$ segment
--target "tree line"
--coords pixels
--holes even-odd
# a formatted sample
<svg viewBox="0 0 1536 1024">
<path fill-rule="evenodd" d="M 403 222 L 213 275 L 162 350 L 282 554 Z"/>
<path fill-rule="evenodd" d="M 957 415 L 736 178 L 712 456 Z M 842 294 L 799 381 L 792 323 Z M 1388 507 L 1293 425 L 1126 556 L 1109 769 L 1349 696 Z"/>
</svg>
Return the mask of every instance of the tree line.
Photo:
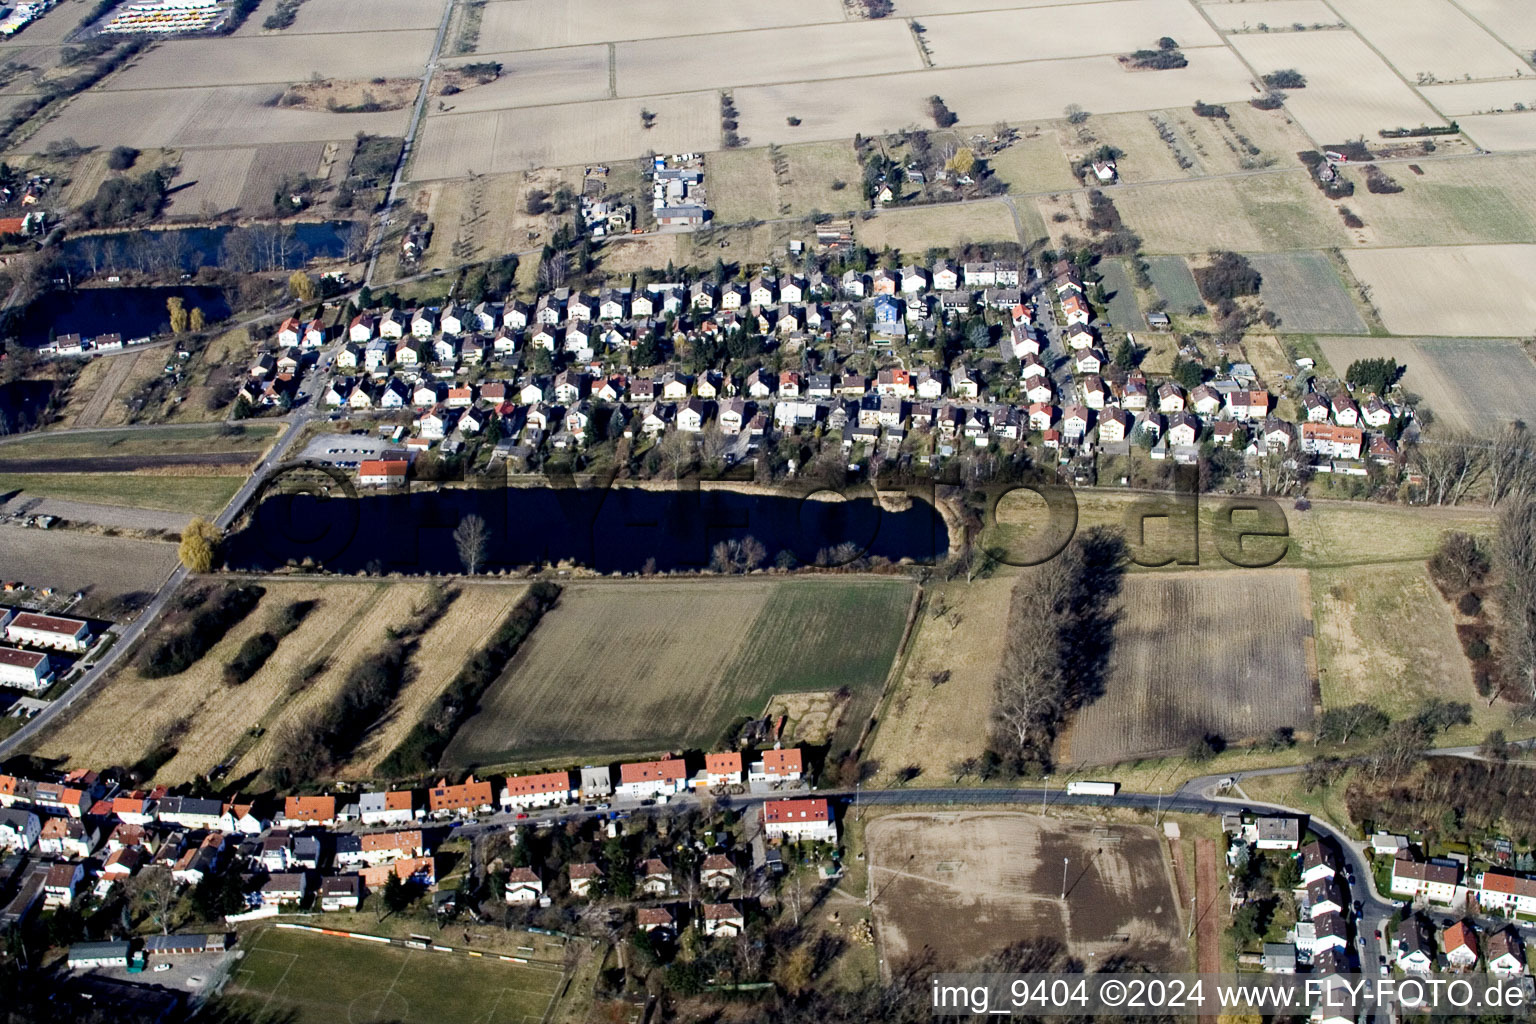
<svg viewBox="0 0 1536 1024">
<path fill-rule="evenodd" d="M 1128 559 L 1125 541 L 1117 531 L 1096 526 L 1075 539 L 1059 556 L 1024 572 L 1015 586 L 1006 629 L 1005 644 L 994 695 L 992 750 L 1001 761 L 1019 774 L 1042 774 L 1051 768 L 1051 746 L 1070 712 L 1097 699 L 1104 693 L 1118 612 L 1114 610 Z"/>
</svg>

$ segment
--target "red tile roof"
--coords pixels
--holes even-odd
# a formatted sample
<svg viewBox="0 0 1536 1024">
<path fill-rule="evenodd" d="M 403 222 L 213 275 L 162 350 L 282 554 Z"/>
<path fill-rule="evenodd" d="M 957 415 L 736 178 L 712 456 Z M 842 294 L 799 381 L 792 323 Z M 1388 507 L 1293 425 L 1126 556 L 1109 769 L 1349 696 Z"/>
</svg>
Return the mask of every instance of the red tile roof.
<svg viewBox="0 0 1536 1024">
<path fill-rule="evenodd" d="M 620 771 L 621 783 L 625 784 L 652 780 L 669 781 L 683 780 L 686 776 L 685 762 L 680 759 L 668 759 L 659 761 L 623 764 Z"/>
<path fill-rule="evenodd" d="M 825 798 L 766 801 L 763 806 L 762 819 L 764 824 L 817 821 L 832 821 L 830 806 Z"/>
</svg>

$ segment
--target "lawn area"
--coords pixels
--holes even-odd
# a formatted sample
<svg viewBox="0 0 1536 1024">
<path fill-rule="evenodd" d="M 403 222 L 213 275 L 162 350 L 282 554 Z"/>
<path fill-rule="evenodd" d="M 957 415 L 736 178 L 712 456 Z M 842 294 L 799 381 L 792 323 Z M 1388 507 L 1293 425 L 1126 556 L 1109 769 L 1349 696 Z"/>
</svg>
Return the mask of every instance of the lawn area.
<svg viewBox="0 0 1536 1024">
<path fill-rule="evenodd" d="M 750 149 L 730 149 L 709 154 L 705 177 L 717 223 L 724 224 L 808 215 L 815 211 L 838 214 L 863 208 L 862 173 L 850 140 Z"/>
<path fill-rule="evenodd" d="M 996 175 L 1010 186 L 1010 190 L 1019 193 L 1029 193 L 1055 189 L 1072 189 L 1080 186 L 1061 147 L 1058 135 L 1054 129 L 1046 128 L 1033 135 L 1027 134 L 1003 150 L 986 158 Z"/>
<path fill-rule="evenodd" d="M 760 713 L 775 694 L 848 691 L 832 740 L 834 750 L 850 746 L 878 699 L 902 635 L 914 589 L 907 581 L 830 578 L 799 580 L 717 580 L 569 585 L 504 675 L 483 697 L 480 712 L 460 729 L 443 760 L 460 767 L 606 756 L 616 757 L 715 745 L 732 721 Z"/>
<path fill-rule="evenodd" d="M 258 423 L 231 428 L 225 424 L 188 425 L 146 430 L 133 429 L 34 434 L 0 446 L 0 458 L 7 460 L 36 459 L 86 459 L 104 456 L 127 456 L 226 453 L 250 453 L 253 457 L 272 442 L 281 429 L 280 425 Z"/>
<path fill-rule="evenodd" d="M 243 476 L 195 475 L 180 476 L 127 473 L 48 473 L 44 474 L 0 474 L 0 493 L 20 490 L 35 496 L 140 508 L 185 512 L 190 515 L 216 513 L 228 503 L 246 480 Z"/>
<path fill-rule="evenodd" d="M 336 1024 L 343 1021 L 389 1020 L 409 1024 L 434 1024 L 444 1020 L 528 1022 L 543 1019 L 558 990 L 562 974 L 556 969 L 518 965 L 499 960 L 392 947 L 363 941 L 272 928 L 257 932 L 243 944 L 246 954 L 233 971 L 225 997 L 239 1005 L 255 1004 L 262 1011 L 279 1008 L 290 1011 L 295 1024 Z"/>
<path fill-rule="evenodd" d="M 1338 707 L 1362 702 L 1374 704 L 1394 718 L 1406 715 L 1433 698 L 1470 704 L 1473 723 L 1452 729 L 1438 742 L 1447 745 L 1479 742 L 1491 729 L 1504 729 L 1511 734 L 1529 735 L 1532 726 L 1512 724 L 1508 704 L 1490 704 L 1477 694 L 1468 662 L 1460 649 L 1451 608 L 1432 586 L 1422 563 L 1410 563 L 1318 571 L 1310 574 L 1321 694 L 1324 707 Z"/>
<path fill-rule="evenodd" d="M 964 243 L 1003 242 L 1018 242 L 1018 233 L 1008 208 L 999 202 L 955 203 L 888 209 L 870 220 L 856 223 L 855 234 L 859 244 L 878 251 L 887 246 L 910 254 L 920 254 L 932 247 L 950 247 Z"/>
</svg>

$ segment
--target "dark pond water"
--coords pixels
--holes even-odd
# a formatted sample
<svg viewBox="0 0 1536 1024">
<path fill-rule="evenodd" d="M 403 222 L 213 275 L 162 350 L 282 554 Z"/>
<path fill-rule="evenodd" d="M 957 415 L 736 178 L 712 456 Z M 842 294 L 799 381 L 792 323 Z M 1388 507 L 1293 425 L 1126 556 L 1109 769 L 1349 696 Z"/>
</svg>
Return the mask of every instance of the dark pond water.
<svg viewBox="0 0 1536 1024">
<path fill-rule="evenodd" d="M 166 301 L 171 296 L 180 296 L 189 310 L 194 307 L 201 308 L 209 323 L 228 317 L 230 309 L 222 289 L 202 286 L 86 288 L 71 291 L 49 292 L 30 305 L 10 326 L 10 332 L 24 344 L 35 347 L 47 342 L 50 328 L 58 335 L 77 333 L 87 340 L 103 334 L 118 333 L 126 340 L 154 335 L 169 330 L 169 317 Z"/>
<path fill-rule="evenodd" d="M 838 503 L 731 491 L 613 489 L 609 491 L 552 487 L 440 491 L 350 498 L 273 493 L 260 502 L 248 526 L 230 538 L 226 550 L 232 568 L 267 571 L 309 558 L 330 571 L 460 572 L 463 568 L 452 533 L 466 515 L 479 515 L 488 525 L 487 569 L 567 561 L 604 572 L 639 571 L 653 558 L 657 570 L 705 568 L 716 543 L 753 536 L 767 548 L 765 567 L 772 567 L 782 551 L 791 551 L 799 564 L 814 564 L 821 553 L 847 544 L 838 562 L 860 555 L 928 562 L 942 561 L 948 550 L 943 520 L 931 505 L 916 499 L 903 512 L 886 511 L 868 497 Z"/>
<path fill-rule="evenodd" d="M 247 227 L 223 226 L 106 233 L 68 237 L 59 245 L 63 260 L 73 274 L 80 276 L 134 272 L 194 272 L 203 267 L 221 267 L 244 272 L 299 268 L 312 259 L 341 257 L 346 253 L 355 223 L 347 221 L 255 225 Z"/>
</svg>

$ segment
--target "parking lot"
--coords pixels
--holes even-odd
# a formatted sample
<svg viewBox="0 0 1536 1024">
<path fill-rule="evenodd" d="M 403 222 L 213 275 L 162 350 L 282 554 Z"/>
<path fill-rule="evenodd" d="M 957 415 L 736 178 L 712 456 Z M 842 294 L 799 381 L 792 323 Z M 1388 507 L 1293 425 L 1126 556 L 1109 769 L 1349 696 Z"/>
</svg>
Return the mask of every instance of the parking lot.
<svg viewBox="0 0 1536 1024">
<path fill-rule="evenodd" d="M 356 469 L 361 461 L 381 458 L 385 452 L 402 451 L 399 446 L 379 436 L 374 431 L 361 429 L 346 433 L 324 434 L 316 437 L 308 442 L 300 458 L 329 464 L 343 469 Z"/>
</svg>

